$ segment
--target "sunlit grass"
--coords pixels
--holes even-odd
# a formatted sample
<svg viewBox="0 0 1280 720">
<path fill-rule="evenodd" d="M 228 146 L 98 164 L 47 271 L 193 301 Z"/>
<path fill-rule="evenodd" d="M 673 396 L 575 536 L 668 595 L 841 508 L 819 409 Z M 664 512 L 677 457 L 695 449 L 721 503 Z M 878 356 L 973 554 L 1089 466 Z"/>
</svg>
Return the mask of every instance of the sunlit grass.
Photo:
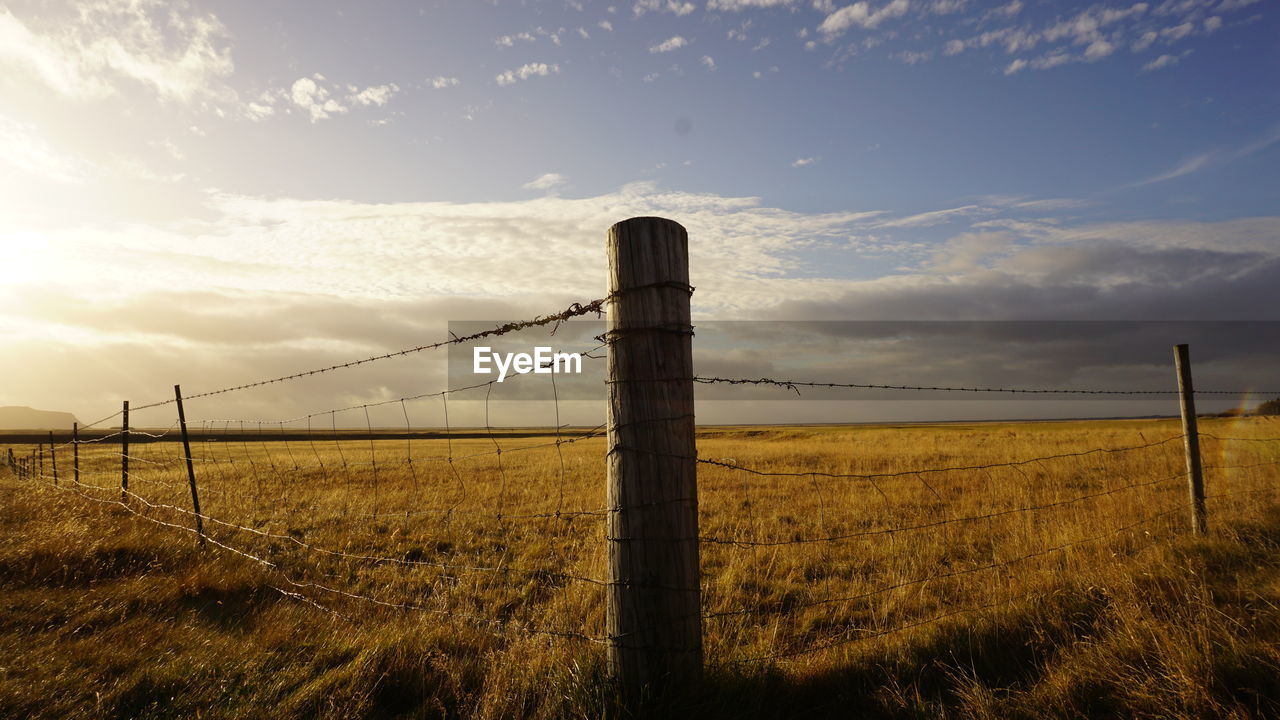
<svg viewBox="0 0 1280 720">
<path fill-rule="evenodd" d="M 880 427 L 708 428 L 699 435 L 699 457 L 771 472 L 880 475 L 952 466 L 994 467 L 874 478 L 768 477 L 712 465 L 698 466 L 708 685 L 665 710 L 712 716 L 897 715 L 1247 715 L 1277 711 L 1280 627 L 1280 519 L 1270 494 L 1280 472 L 1280 442 L 1204 439 L 1211 535 L 1191 539 L 1180 439 L 1120 453 L 1094 453 L 1026 463 L 1026 459 L 1156 443 L 1181 433 L 1172 420 Z M 603 439 L 495 438 L 321 442 L 197 441 L 193 450 L 203 513 L 237 527 L 205 521 L 211 545 L 198 549 L 180 443 L 135 444 L 131 449 L 130 512 L 110 502 L 119 498 L 119 446 L 81 446 L 81 487 L 69 487 L 70 457 L 59 455 L 60 487 L 4 479 L 0 487 L 0 657 L 0 715 L 18 717 L 255 717 L 368 716 L 595 717 L 616 712 L 603 669 L 605 547 Z M 1280 422 L 1253 419 L 1203 421 L 1203 432 L 1232 438 L 1280 437 Z"/>
</svg>

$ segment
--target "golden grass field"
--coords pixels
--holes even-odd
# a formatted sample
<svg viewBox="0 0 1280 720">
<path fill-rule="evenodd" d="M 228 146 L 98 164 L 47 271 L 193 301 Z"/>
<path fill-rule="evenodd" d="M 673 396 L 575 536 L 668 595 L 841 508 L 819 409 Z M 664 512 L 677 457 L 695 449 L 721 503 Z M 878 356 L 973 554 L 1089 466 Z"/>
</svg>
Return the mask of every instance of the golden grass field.
<svg viewBox="0 0 1280 720">
<path fill-rule="evenodd" d="M 1280 441 L 1249 441 L 1280 436 L 1280 419 L 1202 419 L 1204 439 L 1210 534 L 1191 538 L 1179 425 L 1169 420 L 821 427 L 718 427 L 699 430 L 699 457 L 767 471 L 881 474 L 954 466 L 994 465 L 1095 449 L 1151 445 L 1126 452 L 1096 452 L 1007 466 L 868 479 L 753 475 L 717 466 L 699 465 L 707 681 L 653 712 L 670 717 L 1265 717 L 1280 714 L 1280 505 Z M 485 439 L 282 442 L 200 441 L 192 445 L 209 545 L 198 549 L 179 442 L 133 444 L 129 509 L 119 506 L 119 445 L 81 445 L 81 487 L 71 484 L 69 451 L 59 451 L 59 485 L 0 476 L 0 716 L 8 718 L 621 717 L 604 670 L 604 439 L 516 438 L 501 433 Z"/>
</svg>

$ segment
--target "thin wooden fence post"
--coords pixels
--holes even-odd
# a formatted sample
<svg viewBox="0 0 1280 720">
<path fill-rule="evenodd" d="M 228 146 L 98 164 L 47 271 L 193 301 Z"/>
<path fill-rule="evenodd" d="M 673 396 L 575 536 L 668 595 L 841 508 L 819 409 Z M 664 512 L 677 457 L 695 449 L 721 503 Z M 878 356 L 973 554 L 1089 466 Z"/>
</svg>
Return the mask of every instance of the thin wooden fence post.
<svg viewBox="0 0 1280 720">
<path fill-rule="evenodd" d="M 38 475 L 41 480 L 44 476 L 44 443 L 39 443 L 37 448 L 38 464 Z"/>
<path fill-rule="evenodd" d="M 647 697 L 697 681 L 702 672 L 702 648 L 691 318 L 687 231 L 678 223 L 663 218 L 641 217 L 619 222 L 608 230 L 609 280 L 607 379 L 608 404 L 607 499 L 608 578 L 607 623 L 609 665 L 627 703 L 635 707 Z"/>
<path fill-rule="evenodd" d="M 73 456 L 73 480 L 75 484 L 80 485 L 80 476 L 79 459 L 78 446 L 79 442 L 78 437 L 78 423 L 73 423 L 73 436 L 72 440 Z"/>
<path fill-rule="evenodd" d="M 56 450 L 54 443 L 53 432 L 49 431 L 49 442 L 50 454 L 51 468 L 53 483 L 56 487 L 58 483 L 58 473 L 56 459 Z"/>
<path fill-rule="evenodd" d="M 123 401 L 122 418 L 121 451 L 121 503 L 128 503 L 129 459 L 129 401 Z"/>
<path fill-rule="evenodd" d="M 192 457 L 189 442 L 189 438 L 180 386 L 175 384 L 174 388 L 187 471 L 198 538 L 201 546 L 205 545 L 205 537 L 203 531 L 202 518 Z"/>
<path fill-rule="evenodd" d="M 1194 534 L 1204 534 L 1207 529 L 1204 483 L 1200 452 L 1193 384 L 1188 344 L 1175 345 L 1175 363 L 1178 379 L 1181 415 L 1190 498 L 1192 529 Z"/>
</svg>

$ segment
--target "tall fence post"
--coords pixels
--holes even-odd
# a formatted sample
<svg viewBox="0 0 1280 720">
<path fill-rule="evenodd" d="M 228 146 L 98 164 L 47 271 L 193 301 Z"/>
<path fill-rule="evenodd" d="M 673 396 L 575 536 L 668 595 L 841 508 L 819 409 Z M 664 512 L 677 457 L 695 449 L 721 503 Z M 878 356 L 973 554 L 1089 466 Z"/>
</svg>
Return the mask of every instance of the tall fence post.
<svg viewBox="0 0 1280 720">
<path fill-rule="evenodd" d="M 203 531 L 202 519 L 192 458 L 189 442 L 189 438 L 180 386 L 175 384 L 174 388 L 183 445 L 184 455 L 187 471 L 198 538 L 201 546 L 205 545 L 205 537 Z"/>
<path fill-rule="evenodd" d="M 38 458 L 38 477 L 43 480 L 44 474 L 44 443 L 39 443 L 37 448 Z"/>
<path fill-rule="evenodd" d="M 129 457 L 129 401 L 123 401 L 122 418 L 121 449 L 121 503 L 128 503 Z"/>
<path fill-rule="evenodd" d="M 1181 415 L 1190 498 L 1192 529 L 1195 534 L 1204 534 L 1207 529 L 1205 497 L 1193 384 L 1188 344 L 1177 344 L 1175 348 L 1175 363 L 1178 379 Z"/>
<path fill-rule="evenodd" d="M 608 230 L 609 280 L 607 379 L 608 404 L 607 501 L 608 574 L 607 625 L 609 666 L 629 704 L 636 704 L 666 688 L 690 684 L 702 675 L 702 647 L 691 319 L 687 231 L 678 223 L 663 218 L 641 217 L 619 222 Z"/>
<path fill-rule="evenodd" d="M 80 475 L 78 445 L 79 444 L 78 435 L 78 421 L 73 424 L 72 440 L 73 458 L 73 481 L 76 485 L 80 485 Z"/>
<path fill-rule="evenodd" d="M 49 431 L 49 438 L 50 458 L 53 483 L 56 487 L 58 483 L 58 473 L 56 459 L 56 449 L 54 443 L 53 432 Z"/>
</svg>

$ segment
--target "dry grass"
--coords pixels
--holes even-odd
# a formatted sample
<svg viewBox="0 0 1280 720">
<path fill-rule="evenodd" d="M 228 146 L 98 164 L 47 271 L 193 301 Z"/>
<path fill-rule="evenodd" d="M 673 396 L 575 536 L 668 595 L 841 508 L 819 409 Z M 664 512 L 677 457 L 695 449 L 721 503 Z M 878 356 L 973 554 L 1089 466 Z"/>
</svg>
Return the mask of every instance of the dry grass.
<svg viewBox="0 0 1280 720">
<path fill-rule="evenodd" d="M 68 457 L 60 456 L 61 487 L 0 480 L 0 717 L 112 717 L 593 717 L 620 715 L 603 672 L 604 647 L 587 639 L 534 633 L 602 634 L 604 558 L 602 438 L 558 446 L 541 439 L 491 439 L 322 443 L 201 442 L 195 450 L 204 513 L 273 536 L 207 523 L 211 539 L 273 563 L 272 569 L 217 546 L 197 549 L 188 513 L 130 501 L 138 516 L 106 501 L 118 498 L 118 445 L 82 447 L 82 488 L 67 490 Z M 1122 453 L 1097 453 L 1004 467 L 880 478 L 765 477 L 700 465 L 701 534 L 702 547 L 709 682 L 655 712 L 703 717 L 1084 717 L 1253 717 L 1280 714 L 1280 518 L 1275 499 L 1280 443 L 1204 440 L 1210 495 L 1211 535 L 1189 538 L 1180 441 Z M 1180 434 L 1171 421 L 1088 422 L 835 428 L 715 428 L 701 432 L 699 456 L 765 470 L 865 474 L 988 464 L 1154 442 Z M 177 444 L 134 445 L 131 489 L 155 504 L 190 507 Z M 1202 432 L 1234 438 L 1280 436 L 1280 422 L 1263 419 L 1204 420 Z"/>
</svg>

